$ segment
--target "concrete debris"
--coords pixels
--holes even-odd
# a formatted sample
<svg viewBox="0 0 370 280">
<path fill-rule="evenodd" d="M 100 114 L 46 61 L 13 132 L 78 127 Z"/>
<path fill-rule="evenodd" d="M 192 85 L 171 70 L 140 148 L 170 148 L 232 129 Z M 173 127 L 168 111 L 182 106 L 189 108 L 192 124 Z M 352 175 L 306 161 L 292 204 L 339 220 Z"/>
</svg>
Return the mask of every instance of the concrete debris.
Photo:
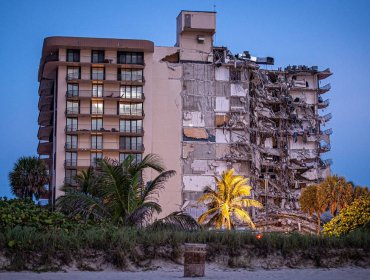
<svg viewBox="0 0 370 280">
<path fill-rule="evenodd" d="M 228 168 L 234 168 L 238 174 L 248 177 L 253 188 L 253 196 L 268 207 L 267 220 L 265 209 L 255 210 L 253 214 L 259 228 L 267 225 L 272 230 L 311 232 L 315 230 L 315 221 L 300 212 L 298 201 L 302 187 L 321 181 L 330 174 L 330 160 L 321 160 L 321 154 L 330 150 L 330 141 L 331 129 L 322 130 L 321 126 L 327 123 L 332 118 L 331 113 L 320 117 L 319 110 L 327 108 L 320 96 L 324 91 L 318 87 L 318 81 L 331 75 L 330 70 L 320 72 L 317 67 L 291 66 L 285 69 L 271 70 L 261 69 L 258 63 L 272 64 L 273 58 L 264 58 L 259 61 L 248 58 L 247 52 L 240 56 L 234 56 L 225 48 L 214 48 L 213 63 L 196 63 L 182 62 L 183 71 L 182 84 L 183 131 L 184 135 L 182 159 L 183 175 L 183 196 L 185 200 L 184 210 L 196 217 L 203 211 L 204 206 L 197 204 L 196 200 L 201 194 L 205 186 L 214 185 L 213 176 L 218 175 Z M 268 178 L 266 192 L 264 178 Z"/>
</svg>

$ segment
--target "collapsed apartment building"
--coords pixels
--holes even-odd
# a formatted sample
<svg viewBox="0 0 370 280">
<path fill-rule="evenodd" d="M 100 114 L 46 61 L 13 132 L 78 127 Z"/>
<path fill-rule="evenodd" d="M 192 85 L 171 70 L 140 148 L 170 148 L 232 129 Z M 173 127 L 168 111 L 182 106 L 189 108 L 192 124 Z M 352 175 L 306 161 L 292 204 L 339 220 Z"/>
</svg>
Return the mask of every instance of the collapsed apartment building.
<svg viewBox="0 0 370 280">
<path fill-rule="evenodd" d="M 332 74 L 329 69 L 321 71 L 316 67 L 290 66 L 269 71 L 265 65 L 274 65 L 273 57 L 260 58 L 251 56 L 248 52 L 233 54 L 225 47 L 215 47 L 213 37 L 216 31 L 216 12 L 181 11 L 177 19 L 177 41 L 175 47 L 156 47 L 148 41 L 113 39 L 53 37 L 45 39 L 43 57 L 40 66 L 40 103 L 45 97 L 43 83 L 51 84 L 46 112 L 40 109 L 39 132 L 40 142 L 38 151 L 50 165 L 50 173 L 53 177 L 51 187 L 54 197 L 61 195 L 60 186 L 71 179 L 71 173 L 87 167 L 90 160 L 107 156 L 121 161 L 129 154 L 135 154 L 139 160 L 142 154 L 155 153 L 162 157 L 167 167 L 176 171 L 177 175 L 169 181 L 159 200 L 163 208 L 163 215 L 181 209 L 197 218 L 205 209 L 196 202 L 206 186 L 214 186 L 214 176 L 234 167 L 236 173 L 248 177 L 253 188 L 253 197 L 261 201 L 266 208 L 252 212 L 258 228 L 266 227 L 270 230 L 291 230 L 314 231 L 312 220 L 299 211 L 298 199 L 302 188 L 320 181 L 330 174 L 331 159 L 321 159 L 322 154 L 330 150 L 330 136 L 332 130 L 326 126 L 332 115 L 318 113 L 328 107 L 329 101 L 322 96 L 330 90 L 330 84 L 321 87 L 320 82 Z M 68 74 L 70 69 L 78 73 L 73 82 L 75 109 L 71 118 L 68 114 L 68 90 L 72 85 Z M 113 98 L 117 86 L 133 89 L 137 93 L 140 87 L 140 98 L 119 94 Z M 140 63 L 120 62 L 114 53 L 141 57 Z M 130 114 L 120 109 L 129 104 L 142 104 L 140 114 Z M 140 79 L 122 80 L 121 72 L 141 70 Z M 98 102 L 103 110 L 81 113 L 82 105 L 88 98 L 87 108 Z M 88 141 L 87 134 L 96 141 L 99 136 L 99 147 L 79 147 Z M 96 124 L 99 117 L 105 129 L 94 130 L 88 126 L 90 120 Z M 132 136 L 141 147 L 121 147 L 122 142 L 132 142 Z M 103 57 L 97 64 L 93 60 L 94 51 Z M 74 55 L 72 62 L 68 62 L 68 53 L 76 54 L 78 48 L 78 60 Z M 70 134 L 76 135 L 71 151 Z M 80 51 L 87 57 L 84 62 L 80 62 Z M 50 56 L 54 57 L 53 64 L 47 64 Z M 73 120 L 74 127 L 70 132 L 68 126 Z M 151 178 L 154 173 L 145 173 L 146 178 Z M 92 74 L 99 69 L 98 78 Z M 42 118 L 47 113 L 51 120 Z M 130 122 L 130 131 L 125 127 Z M 61 109 L 57 109 L 56 98 Z M 40 133 L 47 130 L 47 136 Z M 132 131 L 134 121 L 136 130 Z M 101 93 L 97 95 L 98 86 Z"/>
</svg>

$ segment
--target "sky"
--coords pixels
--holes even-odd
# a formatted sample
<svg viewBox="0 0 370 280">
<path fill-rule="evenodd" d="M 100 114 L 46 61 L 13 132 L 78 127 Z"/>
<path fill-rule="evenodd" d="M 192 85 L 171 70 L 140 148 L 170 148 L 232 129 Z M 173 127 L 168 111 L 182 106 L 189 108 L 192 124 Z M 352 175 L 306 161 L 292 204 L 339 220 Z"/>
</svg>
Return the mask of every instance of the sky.
<svg viewBox="0 0 370 280">
<path fill-rule="evenodd" d="M 159 46 L 173 46 L 175 42 L 176 23 L 175 18 L 181 10 L 194 10 L 217 11 L 217 31 L 214 43 L 219 46 L 227 46 L 234 54 L 247 50 L 254 56 L 271 56 L 275 58 L 275 67 L 291 65 L 316 65 L 321 69 L 330 68 L 334 74 L 326 81 L 331 83 L 333 89 L 324 95 L 324 99 L 329 98 L 331 103 L 324 113 L 332 112 L 333 118 L 324 128 L 333 128 L 334 132 L 331 139 L 331 152 L 324 154 L 322 158 L 332 158 L 334 162 L 332 168 L 333 173 L 342 175 L 356 184 L 370 186 L 370 85 L 370 1 L 318 0 L 239 0 L 149 0 L 145 1 L 113 0 L 72 0 L 55 1 L 51 0 L 36 0 L 30 1 L 0 0 L 0 81 L 3 106 L 2 113 L 0 145 L 0 196 L 10 196 L 8 174 L 19 157 L 36 155 L 37 148 L 38 86 L 37 75 L 43 41 L 47 36 L 69 36 L 144 39 L 150 40 Z"/>
</svg>

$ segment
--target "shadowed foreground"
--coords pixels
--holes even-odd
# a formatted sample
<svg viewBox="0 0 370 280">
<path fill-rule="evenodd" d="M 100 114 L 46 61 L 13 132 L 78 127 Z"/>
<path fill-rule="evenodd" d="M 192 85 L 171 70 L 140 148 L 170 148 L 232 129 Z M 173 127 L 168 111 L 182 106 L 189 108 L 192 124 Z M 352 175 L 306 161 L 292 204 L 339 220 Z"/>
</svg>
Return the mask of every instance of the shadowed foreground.
<svg viewBox="0 0 370 280">
<path fill-rule="evenodd" d="M 320 269 L 293 269 L 271 270 L 259 270 L 255 271 L 239 270 L 222 270 L 209 268 L 206 272 L 206 277 L 201 279 L 248 279 L 252 280 L 273 279 L 288 280 L 292 279 L 307 280 L 348 280 L 367 279 L 370 269 L 354 268 Z M 0 278 L 3 280 L 36 279 L 43 280 L 49 279 L 58 280 L 70 279 L 79 280 L 86 279 L 93 280 L 104 279 L 108 280 L 135 279 L 179 279 L 183 276 L 181 267 L 175 267 L 169 270 L 162 270 L 142 272 L 119 272 L 115 271 L 95 272 L 71 272 L 65 273 L 61 272 L 53 273 L 40 273 L 22 272 L 16 273 L 12 272 L 0 273 Z"/>
</svg>

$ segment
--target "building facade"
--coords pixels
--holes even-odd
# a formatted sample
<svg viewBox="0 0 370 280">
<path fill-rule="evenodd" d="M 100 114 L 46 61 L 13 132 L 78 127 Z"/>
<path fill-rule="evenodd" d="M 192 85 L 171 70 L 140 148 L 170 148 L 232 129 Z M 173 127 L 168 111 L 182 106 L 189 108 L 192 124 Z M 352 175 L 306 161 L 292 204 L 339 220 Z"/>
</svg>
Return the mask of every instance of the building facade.
<svg viewBox="0 0 370 280">
<path fill-rule="evenodd" d="M 213 38 L 216 31 L 216 14 L 212 12 L 182 11 L 177 18 L 177 38 L 175 47 L 156 47 L 153 42 L 142 40 L 110 39 L 63 37 L 45 38 L 39 72 L 39 141 L 38 152 L 48 165 L 52 179 L 50 189 L 54 199 L 62 194 L 60 187 L 66 184 L 74 184 L 74 176 L 81 170 L 96 164 L 96 159 L 106 157 L 121 161 L 129 154 L 134 154 L 138 161 L 146 154 L 153 153 L 160 155 L 168 169 L 174 169 L 178 174 L 170 179 L 159 198 L 165 214 L 181 209 L 196 217 L 205 209 L 196 202 L 205 186 L 214 184 L 213 176 L 233 167 L 236 172 L 249 178 L 254 189 L 253 196 L 266 206 L 265 210 L 254 213 L 255 219 L 265 225 L 269 222 L 271 228 L 287 225 L 292 229 L 308 226 L 307 218 L 299 212 L 298 198 L 303 187 L 318 182 L 330 174 L 331 159 L 322 160 L 322 154 L 330 150 L 330 139 L 331 129 L 325 128 L 332 115 L 321 113 L 330 103 L 322 97 L 330 88 L 330 84 L 322 86 L 321 81 L 331 75 L 330 69 L 320 71 L 314 66 L 289 66 L 284 69 L 266 70 L 262 65 L 273 65 L 274 59 L 270 57 L 261 58 L 252 56 L 247 52 L 235 55 L 225 47 L 214 47 Z M 151 179 L 154 175 L 149 172 L 144 174 L 145 179 Z"/>
</svg>

